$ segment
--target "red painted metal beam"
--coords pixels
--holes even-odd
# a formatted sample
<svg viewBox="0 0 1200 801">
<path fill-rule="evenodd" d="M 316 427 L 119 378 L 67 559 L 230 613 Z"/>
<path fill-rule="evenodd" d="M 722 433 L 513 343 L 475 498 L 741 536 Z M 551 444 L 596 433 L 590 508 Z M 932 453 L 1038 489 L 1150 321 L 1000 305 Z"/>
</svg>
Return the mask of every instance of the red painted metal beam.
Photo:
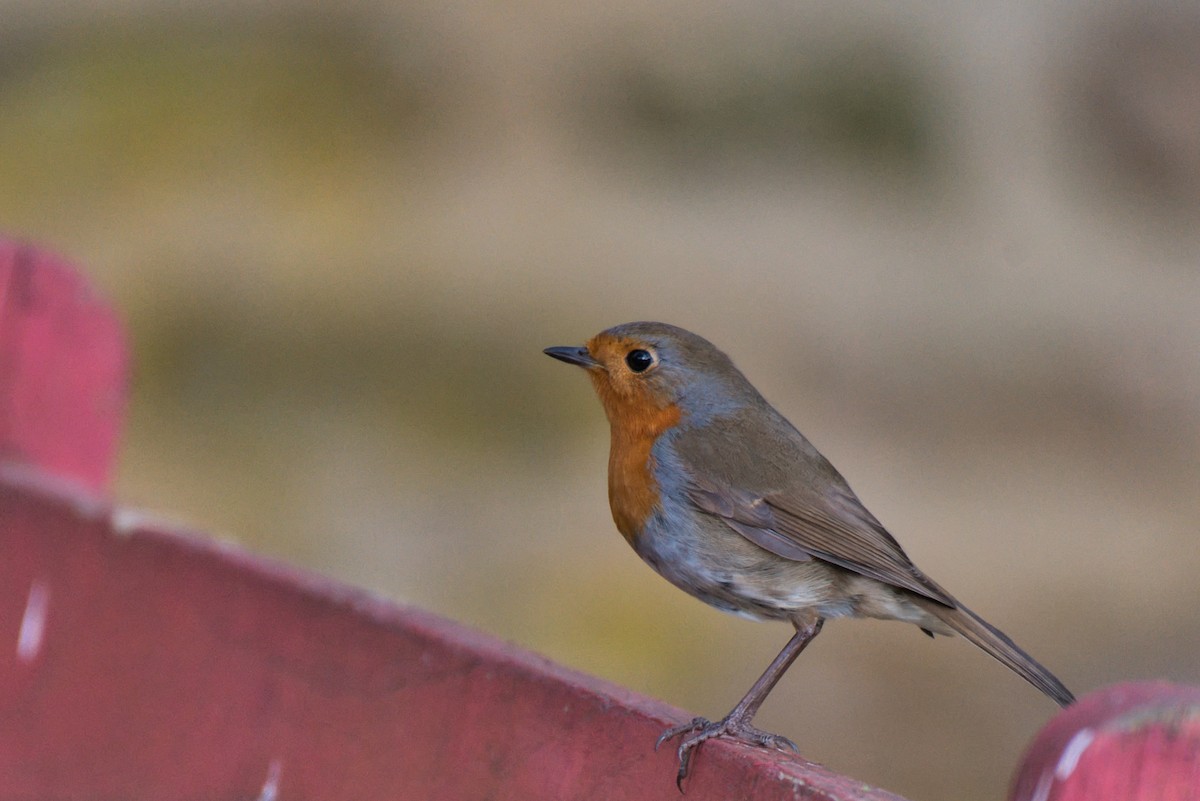
<svg viewBox="0 0 1200 801">
<path fill-rule="evenodd" d="M 119 324 L 109 307 L 95 296 L 85 281 L 60 259 L 23 244 L 0 240 L 0 458 L 39 465 L 48 471 L 99 490 L 107 485 L 124 409 L 126 394 L 127 353 Z"/>
<path fill-rule="evenodd" d="M 146 525 L 96 499 L 43 488 L 26 474 L 14 480 L 0 474 L 0 745 L 0 798 L 173 798 L 466 799 L 676 799 L 674 755 L 651 748 L 661 729 L 686 718 L 681 712 L 418 610 L 404 608 L 213 543 L 202 536 Z M 723 742 L 707 743 L 686 786 L 688 799 L 806 799 L 880 801 L 897 797 L 792 758 Z"/>
<path fill-rule="evenodd" d="M 1158 683 L 1122 683 L 1090 694 L 1052 720 L 1034 740 L 1019 768 L 1009 801 L 1196 801 L 1200 798 L 1200 687 Z"/>
</svg>

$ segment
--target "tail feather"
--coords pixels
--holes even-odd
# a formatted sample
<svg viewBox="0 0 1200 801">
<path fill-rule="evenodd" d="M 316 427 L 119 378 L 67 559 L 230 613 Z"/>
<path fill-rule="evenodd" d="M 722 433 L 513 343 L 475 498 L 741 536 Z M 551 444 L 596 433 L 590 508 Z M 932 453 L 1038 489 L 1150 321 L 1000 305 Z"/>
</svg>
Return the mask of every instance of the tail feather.
<svg viewBox="0 0 1200 801">
<path fill-rule="evenodd" d="M 1009 637 L 964 606 L 950 607 L 929 599 L 914 599 L 924 609 L 966 639 L 1005 665 L 1063 707 L 1075 701 L 1074 695 L 1053 674 L 1014 643 Z"/>
</svg>

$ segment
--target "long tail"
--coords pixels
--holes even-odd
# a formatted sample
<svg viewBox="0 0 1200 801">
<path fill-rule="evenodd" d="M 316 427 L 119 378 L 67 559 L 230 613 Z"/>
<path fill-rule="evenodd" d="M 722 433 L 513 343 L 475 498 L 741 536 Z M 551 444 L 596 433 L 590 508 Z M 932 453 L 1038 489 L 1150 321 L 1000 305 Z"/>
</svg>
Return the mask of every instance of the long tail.
<svg viewBox="0 0 1200 801">
<path fill-rule="evenodd" d="M 950 607 L 929 599 L 917 598 L 916 602 L 924 609 L 962 636 L 1008 667 L 1061 706 L 1066 706 L 1075 700 L 1074 696 L 1053 674 L 1014 643 L 1009 637 L 964 606 Z"/>
</svg>

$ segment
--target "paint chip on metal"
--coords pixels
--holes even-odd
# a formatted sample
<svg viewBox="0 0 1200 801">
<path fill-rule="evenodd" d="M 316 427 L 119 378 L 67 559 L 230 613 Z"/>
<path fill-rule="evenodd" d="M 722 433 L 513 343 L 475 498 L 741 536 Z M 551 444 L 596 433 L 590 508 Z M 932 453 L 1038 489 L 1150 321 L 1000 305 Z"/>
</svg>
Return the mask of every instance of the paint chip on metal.
<svg viewBox="0 0 1200 801">
<path fill-rule="evenodd" d="M 276 801 L 282 769 L 282 761 L 278 758 L 274 758 L 269 764 L 266 778 L 257 801 Z"/>
<path fill-rule="evenodd" d="M 26 605 L 19 629 L 16 650 L 19 661 L 26 664 L 32 663 L 40 653 L 44 639 L 49 597 L 49 589 L 43 581 L 35 580 L 31 585 Z"/>
<path fill-rule="evenodd" d="M 1054 777 L 1061 782 L 1067 780 L 1075 769 L 1082 755 L 1095 738 L 1095 731 L 1090 728 L 1084 728 L 1077 732 L 1068 743 L 1064 749 L 1054 769 Z"/>
</svg>

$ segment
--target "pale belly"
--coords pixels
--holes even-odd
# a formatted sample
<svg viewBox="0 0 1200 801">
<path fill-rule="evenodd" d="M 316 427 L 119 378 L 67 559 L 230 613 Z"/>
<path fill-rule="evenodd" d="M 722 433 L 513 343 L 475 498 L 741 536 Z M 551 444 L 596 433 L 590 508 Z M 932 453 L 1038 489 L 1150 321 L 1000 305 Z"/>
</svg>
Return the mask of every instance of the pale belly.
<svg viewBox="0 0 1200 801">
<path fill-rule="evenodd" d="M 950 633 L 943 624 L 911 601 L 908 592 L 816 559 L 801 562 L 789 560 L 762 549 L 715 518 L 689 510 L 672 515 L 668 512 L 654 515 L 633 544 L 638 554 L 659 574 L 680 589 L 722 611 L 757 620 L 795 620 L 805 618 L 869 617 L 914 623 L 937 633 Z"/>
<path fill-rule="evenodd" d="M 640 557 L 665 579 L 691 595 L 723 611 L 757 620 L 790 620 L 802 613 L 815 612 L 823 617 L 835 617 L 854 613 L 851 605 L 844 601 L 839 602 L 837 588 L 843 571 L 819 561 L 795 562 L 778 557 L 753 544 L 716 519 L 678 516 L 659 513 L 651 518 L 633 545 Z"/>
</svg>

